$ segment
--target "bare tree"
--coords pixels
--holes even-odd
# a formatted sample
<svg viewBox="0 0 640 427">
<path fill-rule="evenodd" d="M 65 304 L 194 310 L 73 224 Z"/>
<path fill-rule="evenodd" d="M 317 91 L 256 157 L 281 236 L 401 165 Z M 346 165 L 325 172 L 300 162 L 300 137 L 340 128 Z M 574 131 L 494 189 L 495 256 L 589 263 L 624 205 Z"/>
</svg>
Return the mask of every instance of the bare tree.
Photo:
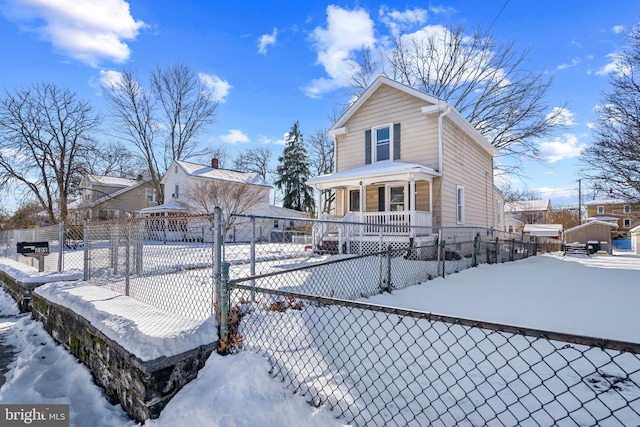
<svg viewBox="0 0 640 427">
<path fill-rule="evenodd" d="M 31 87 L 8 92 L 0 102 L 0 181 L 18 183 L 26 189 L 26 196 L 37 201 L 47 214 L 50 222 L 67 219 L 67 199 L 73 187 L 72 178 L 81 171 L 78 155 L 93 144 L 92 133 L 99 124 L 99 119 L 88 102 L 79 99 L 76 94 L 67 89 L 60 88 L 52 84 L 40 83 Z"/>
<path fill-rule="evenodd" d="M 425 29 L 411 35 L 394 34 L 390 50 L 382 51 L 377 62 L 370 50 L 362 50 L 356 58 L 359 66 L 354 69 L 353 86 L 361 92 L 371 83 L 378 72 L 395 80 L 447 101 L 458 111 L 503 154 L 525 154 L 534 158 L 539 155 L 535 140 L 546 135 L 560 126 L 559 118 L 562 113 L 562 108 L 550 112 L 544 99 L 553 81 L 543 72 L 530 72 L 526 66 L 527 50 L 518 53 L 513 43 L 498 43 L 490 32 L 478 30 L 469 35 L 465 33 L 465 26 L 452 26 L 447 28 L 431 27 L 432 32 Z"/>
<path fill-rule="evenodd" d="M 105 87 L 103 91 L 116 125 L 115 132 L 134 145 L 148 169 L 150 177 L 158 195 L 158 203 L 164 203 L 160 180 L 173 160 L 185 160 L 200 154 L 197 137 L 210 124 L 214 122 L 216 110 L 218 103 L 210 97 L 204 85 L 196 74 L 185 64 L 177 63 L 167 69 L 157 68 L 151 76 L 150 90 L 145 90 L 131 70 L 124 70 L 120 76 Z"/>
<path fill-rule="evenodd" d="M 334 143 L 333 139 L 329 136 L 327 128 L 317 127 L 312 135 L 308 138 L 309 154 L 309 163 L 311 175 L 315 176 L 329 174 L 333 172 L 335 155 Z M 321 190 L 322 204 L 320 213 L 331 213 L 335 202 L 335 191 L 328 189 L 326 190 Z"/>
<path fill-rule="evenodd" d="M 113 141 L 104 144 L 87 147 L 82 154 L 82 166 L 84 173 L 88 174 L 121 177 L 125 178 L 130 177 L 135 177 L 142 170 L 140 162 L 136 158 L 126 146 L 120 142 Z"/>
<path fill-rule="evenodd" d="M 582 159 L 586 166 L 582 171 L 584 175 L 593 180 L 595 188 L 604 189 L 608 188 L 613 196 L 626 198 L 631 201 L 640 201 L 640 24 L 626 35 L 629 43 L 627 49 L 618 55 L 617 69 L 610 77 L 610 90 L 603 95 L 601 104 L 598 108 L 598 116 L 594 134 L 594 141 L 583 153 Z"/>
<path fill-rule="evenodd" d="M 566 230 L 579 225 L 580 223 L 580 213 L 578 208 L 573 206 L 562 206 L 560 205 L 555 207 L 550 214 L 548 219 L 549 223 L 554 224 L 562 224 L 565 231 Z"/>
<path fill-rule="evenodd" d="M 267 176 L 273 172 L 270 163 L 273 155 L 268 146 L 260 146 L 259 147 L 250 149 L 243 153 L 239 153 L 234 160 L 234 168 L 239 171 L 246 172 L 251 172 L 259 174 L 263 179 L 267 180 Z"/>
<path fill-rule="evenodd" d="M 192 183 L 185 191 L 186 196 L 181 203 L 188 210 L 194 212 L 211 214 L 216 206 L 221 208 L 224 221 L 223 228 L 223 235 L 226 236 L 229 231 L 233 229 L 237 222 L 238 217 L 234 217 L 230 214 L 236 213 L 239 214 L 248 213 L 253 206 L 267 202 L 268 204 L 269 193 L 268 189 L 245 183 L 214 180 L 201 180 Z"/>
</svg>

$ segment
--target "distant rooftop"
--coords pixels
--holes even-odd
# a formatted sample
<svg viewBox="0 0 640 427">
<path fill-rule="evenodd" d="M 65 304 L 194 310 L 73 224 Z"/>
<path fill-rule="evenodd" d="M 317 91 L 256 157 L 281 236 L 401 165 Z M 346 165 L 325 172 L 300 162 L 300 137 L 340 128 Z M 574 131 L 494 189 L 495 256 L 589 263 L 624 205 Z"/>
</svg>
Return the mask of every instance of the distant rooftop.
<svg viewBox="0 0 640 427">
<path fill-rule="evenodd" d="M 504 208 L 505 212 L 515 213 L 520 212 L 548 211 L 550 204 L 550 199 L 543 199 L 541 200 L 530 200 L 509 202 L 505 203 L 505 207 Z"/>
<path fill-rule="evenodd" d="M 585 206 L 603 205 L 622 204 L 629 204 L 630 202 L 624 199 L 616 198 L 608 198 L 606 199 L 598 199 L 590 201 L 584 203 Z"/>
</svg>

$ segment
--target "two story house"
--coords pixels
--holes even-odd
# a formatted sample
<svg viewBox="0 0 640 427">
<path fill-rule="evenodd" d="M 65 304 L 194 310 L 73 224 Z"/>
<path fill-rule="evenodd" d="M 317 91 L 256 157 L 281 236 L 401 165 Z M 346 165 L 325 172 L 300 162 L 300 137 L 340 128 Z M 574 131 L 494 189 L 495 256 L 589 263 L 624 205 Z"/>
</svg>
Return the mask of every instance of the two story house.
<svg viewBox="0 0 640 427">
<path fill-rule="evenodd" d="M 310 217 L 306 213 L 271 205 L 270 200 L 270 191 L 273 187 L 257 173 L 242 172 L 220 168 L 217 159 L 212 159 L 210 166 L 190 162 L 174 160 L 161 180 L 164 187 L 164 204 L 143 209 L 142 214 L 146 217 L 158 217 L 163 218 L 188 215 L 211 214 L 216 206 L 222 209 L 223 220 L 229 225 L 224 231 L 226 241 L 247 240 L 250 232 L 249 223 L 231 218 L 233 214 L 239 214 L 272 217 L 260 230 L 261 237 L 272 240 L 274 231 L 281 232 L 291 227 L 291 221 Z M 161 229 L 162 240 L 188 240 L 191 232 L 186 220 L 175 221 L 168 219 L 158 223 L 167 225 Z M 196 231 L 200 239 L 211 240 L 211 233 L 202 237 L 202 231 Z"/>
<path fill-rule="evenodd" d="M 612 228 L 612 233 L 616 235 L 614 237 L 626 239 L 630 238 L 630 230 L 640 225 L 640 204 L 630 202 L 623 199 L 611 198 L 603 199 L 589 201 L 584 203 L 587 209 L 587 220 L 592 220 L 612 222 L 618 226 L 617 228 Z"/>
<path fill-rule="evenodd" d="M 129 218 L 137 215 L 141 209 L 157 205 L 157 197 L 156 192 L 149 180 L 140 175 L 134 179 L 88 174 L 82 178 L 80 184 L 81 196 L 68 207 L 72 224 L 82 224 L 82 220 L 86 218 L 92 221 L 100 221 Z"/>
<path fill-rule="evenodd" d="M 499 155 L 498 151 L 447 102 L 380 75 L 347 110 L 329 130 L 335 141 L 335 169 L 333 173 L 308 179 L 307 184 L 319 190 L 333 189 L 336 194 L 336 213 L 342 220 L 375 224 L 408 225 L 407 229 L 395 228 L 396 234 L 406 242 L 406 236 L 418 241 L 423 236 L 431 236 L 436 228 L 449 227 L 476 227 L 502 229 L 504 202 L 502 195 L 494 186 L 493 171 L 493 158 Z"/>
</svg>

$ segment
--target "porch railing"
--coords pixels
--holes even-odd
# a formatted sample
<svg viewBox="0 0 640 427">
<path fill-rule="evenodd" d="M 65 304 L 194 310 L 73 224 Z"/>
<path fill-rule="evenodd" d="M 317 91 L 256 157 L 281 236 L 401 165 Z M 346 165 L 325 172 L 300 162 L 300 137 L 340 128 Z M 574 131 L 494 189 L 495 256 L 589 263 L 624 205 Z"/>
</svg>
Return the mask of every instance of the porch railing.
<svg viewBox="0 0 640 427">
<path fill-rule="evenodd" d="M 367 212 L 351 212 L 353 221 L 368 224 L 364 230 L 365 235 L 373 233 L 378 234 L 381 232 L 379 225 L 391 226 L 382 231 L 385 234 L 411 234 L 413 227 L 432 227 L 432 213 L 427 211 L 408 211 L 403 211 Z M 414 216 L 412 223 L 412 215 Z"/>
</svg>

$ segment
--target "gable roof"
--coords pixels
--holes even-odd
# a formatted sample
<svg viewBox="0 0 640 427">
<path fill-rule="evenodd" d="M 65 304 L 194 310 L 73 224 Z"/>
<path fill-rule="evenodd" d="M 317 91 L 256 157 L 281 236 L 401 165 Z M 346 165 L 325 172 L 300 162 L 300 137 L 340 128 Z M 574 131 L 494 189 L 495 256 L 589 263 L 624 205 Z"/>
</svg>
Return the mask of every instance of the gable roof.
<svg viewBox="0 0 640 427">
<path fill-rule="evenodd" d="M 494 157 L 500 154 L 496 148 L 488 142 L 480 132 L 473 126 L 456 110 L 446 101 L 425 93 L 419 90 L 396 81 L 380 74 L 368 88 L 359 96 L 333 125 L 328 132 L 331 136 L 339 133 L 340 128 L 343 128 L 346 123 L 382 85 L 386 85 L 406 94 L 422 100 L 429 104 L 427 107 L 437 107 L 436 109 L 428 108 L 428 113 L 443 112 L 451 109 L 447 116 L 449 118 L 464 131 L 477 143 Z M 427 114 L 427 110 L 423 107 L 423 114 Z"/>
<path fill-rule="evenodd" d="M 585 206 L 603 205 L 622 204 L 630 204 L 630 202 L 624 199 L 613 198 L 609 198 L 607 199 L 598 199 L 590 201 L 584 203 Z"/>
<path fill-rule="evenodd" d="M 132 180 L 133 184 L 127 186 L 107 195 L 101 197 L 92 202 L 87 206 L 93 207 L 108 200 L 112 199 L 118 196 L 150 182 L 150 179 L 142 179 L 140 180 Z"/>
<path fill-rule="evenodd" d="M 554 237 L 558 236 L 562 233 L 563 229 L 563 224 L 526 224 L 523 229 L 523 233 L 528 233 L 532 236 L 539 236 Z"/>
<path fill-rule="evenodd" d="M 513 213 L 520 212 L 547 211 L 550 206 L 550 199 L 541 199 L 539 200 L 530 200 L 507 202 L 505 203 L 504 208 L 505 212 Z"/>
<path fill-rule="evenodd" d="M 217 168 L 178 160 L 174 160 L 174 164 L 178 166 L 183 170 L 185 174 L 192 177 L 239 183 L 271 188 L 272 186 L 257 173 L 241 172 L 230 170 Z M 162 181 L 164 182 L 164 177 Z"/>
<path fill-rule="evenodd" d="M 565 233 L 569 233 L 583 228 L 590 227 L 594 225 L 599 225 L 606 226 L 614 228 L 618 228 L 618 225 L 610 222 L 594 220 L 593 221 L 589 221 L 579 225 L 566 230 L 565 229 Z"/>
<path fill-rule="evenodd" d="M 85 177 L 88 183 L 94 185 L 99 185 L 113 187 L 127 187 L 132 185 L 138 181 L 134 179 L 121 178 L 109 176 L 95 175 L 89 174 Z"/>
</svg>

